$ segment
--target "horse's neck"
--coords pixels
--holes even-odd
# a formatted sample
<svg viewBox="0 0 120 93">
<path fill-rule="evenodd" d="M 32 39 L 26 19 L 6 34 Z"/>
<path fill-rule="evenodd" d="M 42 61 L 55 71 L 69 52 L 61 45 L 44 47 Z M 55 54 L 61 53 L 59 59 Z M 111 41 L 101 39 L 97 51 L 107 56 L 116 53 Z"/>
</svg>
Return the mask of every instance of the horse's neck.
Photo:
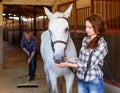
<svg viewBox="0 0 120 93">
<path fill-rule="evenodd" d="M 46 48 L 46 45 L 50 44 L 50 33 L 47 29 L 47 31 L 44 31 L 42 34 L 41 38 L 42 42 L 42 46 L 45 46 L 42 48 Z"/>
<path fill-rule="evenodd" d="M 70 49 L 73 42 L 72 43 L 72 39 L 70 35 L 69 34 L 69 39 L 67 45 L 66 51 Z"/>
<path fill-rule="evenodd" d="M 73 41 L 69 33 L 69 37 L 68 44 L 66 50 L 66 56 L 75 56 L 76 58 L 77 55 L 75 46 Z"/>
</svg>

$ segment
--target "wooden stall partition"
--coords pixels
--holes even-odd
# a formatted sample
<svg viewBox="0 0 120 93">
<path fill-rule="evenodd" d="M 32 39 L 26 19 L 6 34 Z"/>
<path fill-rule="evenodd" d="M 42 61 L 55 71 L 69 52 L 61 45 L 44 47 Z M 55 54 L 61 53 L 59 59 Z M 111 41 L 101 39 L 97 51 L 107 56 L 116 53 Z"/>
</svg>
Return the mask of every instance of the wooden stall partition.
<svg viewBox="0 0 120 93">
<path fill-rule="evenodd" d="M 78 32 L 85 31 L 85 18 L 89 16 L 91 14 L 90 11 L 90 7 L 85 7 L 77 9 L 77 17 L 76 15 L 77 19 L 77 30 Z"/>
<path fill-rule="evenodd" d="M 106 60 L 105 58 L 105 62 L 107 62 L 108 63 L 111 70 L 113 76 L 116 82 L 115 85 L 118 85 L 116 86 L 120 87 L 120 70 L 119 72 L 120 64 L 120 52 L 119 54 L 120 48 L 119 49 L 120 45 L 120 42 L 119 44 L 120 36 L 120 0 L 91 0 L 91 9 L 92 7 L 91 11 L 92 9 L 91 13 L 93 14 L 93 13 L 101 15 L 105 21 L 107 25 L 107 32 L 105 36 L 105 38 L 108 44 L 108 50 L 109 50 Z M 108 78 L 106 74 L 105 77 L 108 80 L 106 81 L 110 81 L 111 82 L 109 78 Z"/>
<path fill-rule="evenodd" d="M 33 31 L 34 35 L 36 36 L 38 32 L 45 31 L 47 28 L 48 24 L 48 20 L 44 12 L 43 6 L 33 5 L 4 5 L 4 13 L 7 14 L 3 16 L 4 20 L 3 19 L 4 25 L 4 30 L 3 32 L 4 36 L 4 40 L 15 44 L 19 45 L 22 35 L 23 32 L 26 31 Z M 51 7 L 47 7 L 51 10 L 53 8 Z"/>
<path fill-rule="evenodd" d="M 115 29 L 118 31 L 119 28 L 120 30 L 120 0 L 91 0 L 91 4 L 92 12 L 97 14 L 101 15 L 107 24 L 107 28 L 108 27 L 107 29 Z"/>
</svg>

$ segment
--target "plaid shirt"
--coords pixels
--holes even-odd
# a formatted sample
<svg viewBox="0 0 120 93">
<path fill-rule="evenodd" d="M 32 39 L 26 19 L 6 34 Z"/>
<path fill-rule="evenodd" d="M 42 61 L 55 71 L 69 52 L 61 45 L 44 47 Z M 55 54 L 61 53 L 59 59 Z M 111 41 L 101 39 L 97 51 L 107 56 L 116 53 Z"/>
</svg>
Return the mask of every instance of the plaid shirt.
<svg viewBox="0 0 120 93">
<path fill-rule="evenodd" d="M 88 37 L 85 37 L 82 42 L 82 46 L 80 50 L 79 57 L 79 58 L 74 61 L 77 62 L 77 77 L 80 79 L 84 79 L 84 74 L 86 70 L 87 66 L 87 63 L 91 52 L 92 52 L 91 63 L 90 68 L 87 73 L 85 80 L 86 82 L 89 81 L 90 81 L 96 78 L 96 77 L 100 77 L 103 78 L 103 73 L 98 65 L 98 64 L 102 66 L 103 66 L 103 62 L 104 62 L 103 60 L 106 55 L 107 55 L 108 51 L 107 44 L 103 37 L 102 36 L 98 42 L 98 46 L 99 45 L 95 50 L 91 49 L 87 49 L 85 48 L 87 44 L 89 41 Z"/>
</svg>

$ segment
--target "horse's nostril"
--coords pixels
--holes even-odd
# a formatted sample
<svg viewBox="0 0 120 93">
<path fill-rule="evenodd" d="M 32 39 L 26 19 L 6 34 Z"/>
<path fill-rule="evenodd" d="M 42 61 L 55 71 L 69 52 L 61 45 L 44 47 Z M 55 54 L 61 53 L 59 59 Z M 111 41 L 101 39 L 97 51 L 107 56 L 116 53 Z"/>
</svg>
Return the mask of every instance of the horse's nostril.
<svg viewBox="0 0 120 93">
<path fill-rule="evenodd" d="M 59 60 L 55 60 L 55 63 L 60 64 L 62 62 Z"/>
<path fill-rule="evenodd" d="M 54 56 L 53 58 L 54 62 L 59 64 L 64 61 L 64 59 L 63 61 L 64 57 L 58 56 Z"/>
</svg>

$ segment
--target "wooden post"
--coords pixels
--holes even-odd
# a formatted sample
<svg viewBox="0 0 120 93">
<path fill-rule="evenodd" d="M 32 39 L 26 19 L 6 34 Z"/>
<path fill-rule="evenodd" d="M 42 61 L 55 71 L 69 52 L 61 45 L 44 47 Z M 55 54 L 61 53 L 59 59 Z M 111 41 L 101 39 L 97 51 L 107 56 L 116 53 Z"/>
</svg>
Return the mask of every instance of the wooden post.
<svg viewBox="0 0 120 93">
<path fill-rule="evenodd" d="M 22 35 L 21 26 L 21 10 L 19 5 L 19 12 L 20 10 L 19 15 L 19 43 L 20 43 Z"/>
<path fill-rule="evenodd" d="M 34 36 L 36 36 L 36 7 L 34 7 Z"/>
<path fill-rule="evenodd" d="M 15 39 L 14 30 L 14 13 L 12 16 L 12 43 L 14 44 L 15 43 Z"/>
<path fill-rule="evenodd" d="M 94 14 L 94 0 L 91 0 L 91 7 L 90 8 L 91 14 Z"/>
<path fill-rule="evenodd" d="M 3 67 L 3 6 L 0 1 L 0 71 Z"/>
<path fill-rule="evenodd" d="M 77 11 L 76 0 L 74 1 L 75 11 L 75 34 L 77 31 Z"/>
</svg>

